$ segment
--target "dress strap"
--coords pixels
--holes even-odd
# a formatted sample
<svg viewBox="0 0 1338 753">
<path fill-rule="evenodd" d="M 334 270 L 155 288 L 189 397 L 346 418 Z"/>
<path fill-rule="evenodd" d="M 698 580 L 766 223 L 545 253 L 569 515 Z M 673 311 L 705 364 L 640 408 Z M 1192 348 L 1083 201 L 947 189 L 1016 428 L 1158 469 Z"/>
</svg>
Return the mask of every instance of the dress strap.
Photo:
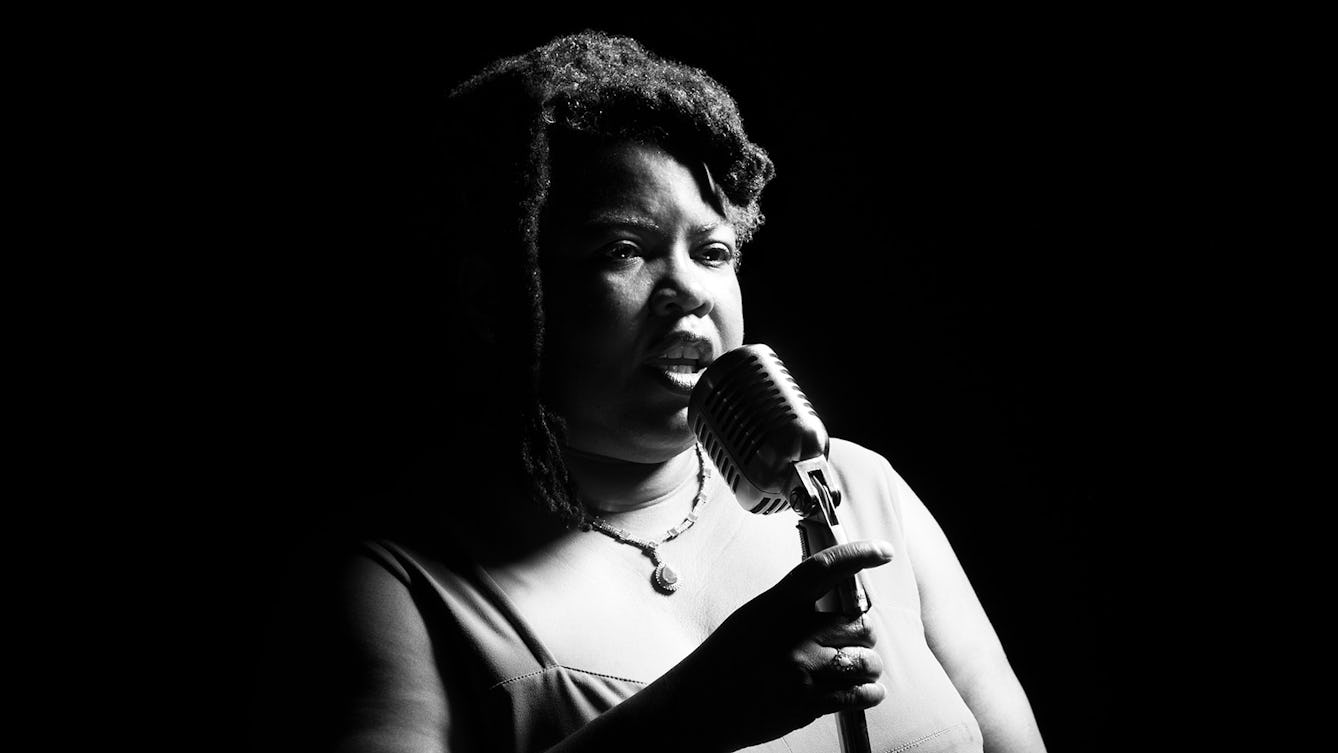
<svg viewBox="0 0 1338 753">
<path fill-rule="evenodd" d="M 497 583 L 480 564 L 456 554 L 449 555 L 449 559 L 422 557 L 402 544 L 387 539 L 363 543 L 364 551 L 407 585 L 420 610 L 436 612 L 443 609 L 485 662 L 493 664 L 499 680 L 559 666 L 557 662 Z"/>
<path fill-rule="evenodd" d="M 506 616 L 507 620 L 518 636 L 525 644 L 534 658 L 545 669 L 555 668 L 559 665 L 547 648 L 539 639 L 532 627 L 524 619 L 514 604 L 492 577 L 483 567 L 475 563 L 473 567 L 479 584 L 488 592 L 495 606 Z"/>
</svg>

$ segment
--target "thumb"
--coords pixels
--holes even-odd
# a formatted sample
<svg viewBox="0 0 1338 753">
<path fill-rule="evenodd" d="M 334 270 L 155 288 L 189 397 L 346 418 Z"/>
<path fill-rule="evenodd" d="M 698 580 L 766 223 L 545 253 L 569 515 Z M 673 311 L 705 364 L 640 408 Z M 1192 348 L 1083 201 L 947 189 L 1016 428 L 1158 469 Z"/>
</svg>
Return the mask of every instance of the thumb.
<svg viewBox="0 0 1338 753">
<path fill-rule="evenodd" d="M 779 605 L 787 609 L 797 604 L 811 608 L 813 602 L 832 589 L 843 580 L 853 576 L 862 570 L 887 564 L 893 559 L 894 551 L 890 543 L 879 540 L 865 540 L 841 544 L 819 551 L 803 561 L 789 572 L 770 592 Z"/>
</svg>

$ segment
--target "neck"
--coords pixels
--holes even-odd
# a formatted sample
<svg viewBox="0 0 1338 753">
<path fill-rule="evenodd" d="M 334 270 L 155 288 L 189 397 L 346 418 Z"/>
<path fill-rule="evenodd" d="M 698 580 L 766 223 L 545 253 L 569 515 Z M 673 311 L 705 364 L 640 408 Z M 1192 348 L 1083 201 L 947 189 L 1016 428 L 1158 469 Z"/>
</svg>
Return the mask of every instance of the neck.
<svg viewBox="0 0 1338 753">
<path fill-rule="evenodd" d="M 697 493 L 698 463 L 695 447 L 691 446 L 684 451 L 664 461 L 647 463 L 628 461 L 590 453 L 570 448 L 565 451 L 567 467 L 579 486 L 585 505 L 597 514 L 612 515 L 660 507 L 681 499 L 692 500 Z"/>
</svg>

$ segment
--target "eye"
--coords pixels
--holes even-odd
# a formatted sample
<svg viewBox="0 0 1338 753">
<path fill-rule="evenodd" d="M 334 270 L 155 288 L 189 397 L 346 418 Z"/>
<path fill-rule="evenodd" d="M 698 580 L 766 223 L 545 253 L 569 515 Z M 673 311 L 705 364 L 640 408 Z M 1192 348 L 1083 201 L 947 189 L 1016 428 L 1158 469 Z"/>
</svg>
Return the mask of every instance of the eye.
<svg viewBox="0 0 1338 753">
<path fill-rule="evenodd" d="M 737 253 L 731 246 L 721 243 L 713 243 L 698 250 L 697 257 L 704 262 L 715 265 L 720 265 L 732 262 L 736 259 Z"/>
<path fill-rule="evenodd" d="M 640 248 L 635 244 L 626 240 L 613 243 L 603 248 L 600 253 L 602 257 L 610 260 L 619 261 L 628 260 L 640 255 Z"/>
</svg>

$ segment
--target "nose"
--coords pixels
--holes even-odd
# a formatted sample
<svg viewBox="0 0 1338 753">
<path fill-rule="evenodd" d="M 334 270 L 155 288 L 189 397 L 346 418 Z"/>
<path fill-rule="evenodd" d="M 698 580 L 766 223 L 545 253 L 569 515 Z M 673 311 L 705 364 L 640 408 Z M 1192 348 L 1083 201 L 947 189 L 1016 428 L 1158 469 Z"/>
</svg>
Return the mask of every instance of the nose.
<svg viewBox="0 0 1338 753">
<path fill-rule="evenodd" d="M 707 316 L 713 307 L 713 300 L 704 269 L 694 260 L 686 249 L 679 249 L 668 256 L 663 273 L 657 283 L 652 298 L 652 310 L 658 315 L 670 317 L 680 317 L 688 315 Z"/>
</svg>

